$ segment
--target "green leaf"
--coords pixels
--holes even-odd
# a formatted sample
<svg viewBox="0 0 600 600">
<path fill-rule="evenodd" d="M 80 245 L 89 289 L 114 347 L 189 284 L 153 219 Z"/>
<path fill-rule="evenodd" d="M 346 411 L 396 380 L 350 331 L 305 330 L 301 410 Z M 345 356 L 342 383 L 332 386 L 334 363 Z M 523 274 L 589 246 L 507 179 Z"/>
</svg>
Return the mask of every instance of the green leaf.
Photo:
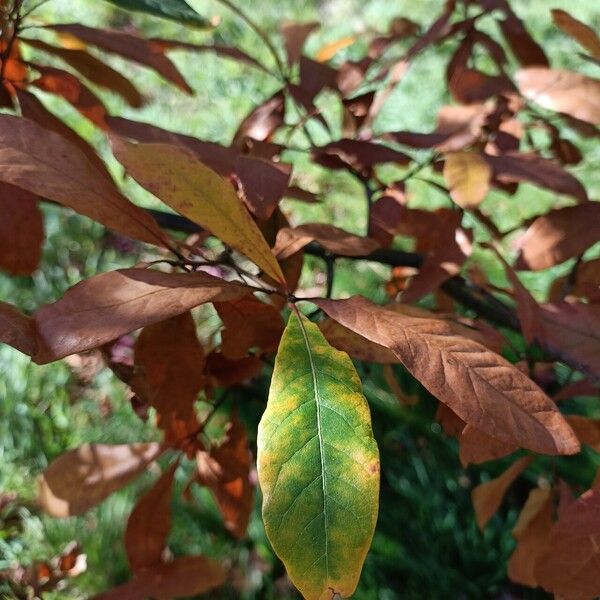
<svg viewBox="0 0 600 600">
<path fill-rule="evenodd" d="M 151 15 L 165 18 L 186 24 L 201 28 L 212 27 L 211 22 L 200 15 L 183 0 L 106 0 L 125 10 L 143 12 Z"/>
<path fill-rule="evenodd" d="M 348 355 L 333 348 L 326 341 L 318 327 L 300 315 L 292 314 L 282 338 L 275 364 L 268 403 L 258 429 L 258 474 L 263 496 L 263 518 L 267 534 L 277 555 L 282 559 L 293 582 L 308 600 L 330 598 L 336 593 L 344 597 L 351 595 L 356 588 L 364 560 L 372 539 L 378 512 L 379 477 L 379 454 L 372 432 L 369 407 L 362 393 L 360 380 Z"/>
</svg>

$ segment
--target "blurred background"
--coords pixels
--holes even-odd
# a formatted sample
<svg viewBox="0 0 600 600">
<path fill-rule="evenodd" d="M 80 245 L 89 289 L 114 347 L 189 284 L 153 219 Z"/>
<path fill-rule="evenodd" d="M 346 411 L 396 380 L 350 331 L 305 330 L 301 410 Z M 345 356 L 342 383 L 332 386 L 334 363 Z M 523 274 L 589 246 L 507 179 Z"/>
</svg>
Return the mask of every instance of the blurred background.
<svg viewBox="0 0 600 600">
<path fill-rule="evenodd" d="M 507 501 L 483 533 L 476 528 L 470 497 L 471 487 L 502 472 L 503 461 L 464 470 L 459 463 L 455 440 L 447 438 L 433 418 L 438 404 L 399 367 L 394 371 L 405 393 L 420 398 L 415 406 L 402 406 L 388 386 L 379 367 L 358 366 L 373 413 L 376 435 L 382 451 L 382 498 L 377 532 L 355 597 L 360 599 L 465 598 L 545 598 L 542 592 L 515 588 L 506 580 L 506 562 L 514 546 L 510 532 L 529 488 L 527 478 L 512 488 Z M 84 599 L 129 578 L 122 539 L 124 525 L 135 499 L 156 475 L 148 474 L 82 517 L 56 520 L 39 513 L 34 504 L 36 475 L 61 453 L 84 442 L 120 443 L 156 439 L 156 430 L 136 417 L 124 388 L 93 354 L 39 367 L 9 347 L 0 347 L 0 495 L 15 491 L 19 500 L 0 506 L 0 571 L 16 563 L 24 565 L 58 555 L 71 540 L 77 540 L 87 555 L 88 568 L 65 589 L 46 594 L 51 599 Z M 228 145 L 241 119 L 257 104 L 274 93 L 276 81 L 257 71 L 214 55 L 177 51 L 169 53 L 196 93 L 188 97 L 147 70 L 109 55 L 105 60 L 129 77 L 145 95 L 148 103 L 140 110 L 131 109 L 116 96 L 98 90 L 112 113 Z M 10 278 L 0 273 L 0 298 L 27 312 L 58 298 L 75 283 L 98 272 L 131 265 L 145 256 L 144 248 L 108 236 L 102 227 L 65 209 L 44 207 L 46 238 L 42 267 L 30 278 Z M 202 553 L 229 561 L 233 566 L 233 579 L 211 598 L 296 598 L 265 537 L 257 503 L 246 540 L 237 543 L 223 528 L 211 495 L 200 491 L 189 502 L 175 501 L 171 548 L 176 553 Z M 373 28 L 383 31 L 394 17 L 405 16 L 427 26 L 444 5 L 440 0 L 257 0 L 242 7 L 274 36 L 283 20 L 318 21 L 323 27 L 310 37 L 305 51 L 310 56 L 326 43 Z M 204 16 L 220 15 L 220 24 L 213 31 L 199 32 L 163 20 L 126 13 L 98 0 L 50 0 L 34 13 L 40 22 L 72 23 L 119 28 L 135 26 L 147 36 L 236 46 L 268 62 L 269 56 L 246 25 L 216 2 L 189 0 Z M 431 131 L 438 109 L 449 102 L 443 73 L 454 43 L 430 49 L 419 56 L 375 122 L 374 131 L 400 130 Z M 323 204 L 305 205 L 284 200 L 283 209 L 293 223 L 321 220 L 358 232 L 364 227 L 362 190 L 350 177 L 307 169 L 301 158 L 293 157 L 307 187 L 322 190 Z M 578 47 L 552 24 L 550 8 L 563 8 L 598 31 L 600 27 L 600 1 L 514 0 L 510 3 L 548 54 L 554 67 L 571 68 L 597 76 L 577 55 Z M 547 210 L 555 201 L 551 193 L 523 184 L 515 197 L 490 194 L 500 229 Z M 382 302 L 386 299 L 383 284 L 391 273 L 382 265 L 340 262 L 333 295 L 362 293 Z M 97 147 L 120 181 L 123 174 L 110 156 L 103 136 L 66 104 L 40 92 L 42 101 Z M 243 394 L 233 398 L 253 440 L 270 381 L 266 375 Z M 571 170 L 587 187 L 591 199 L 600 197 L 600 147 L 585 139 L 580 147 L 587 159 Z M 572 477 L 587 481 L 600 461 L 587 449 L 581 459 L 563 462 Z M 416 180 L 408 187 L 415 206 L 433 207 L 443 204 L 443 196 Z M 543 298 L 552 279 L 569 268 L 563 265 L 542 274 L 531 274 L 528 283 L 539 298 Z M 301 286 L 310 287 L 324 282 L 321 263 L 307 260 Z M 504 276 L 484 251 L 470 259 L 484 266 L 494 283 L 504 285 Z M 123 185 L 128 196 L 149 207 L 159 205 L 132 182 Z M 339 59 L 359 57 L 364 48 L 359 41 L 339 54 Z M 527 476 L 530 483 L 545 475 L 543 458 Z M 0 587 L 0 597 L 13 598 L 6 588 Z M 185 484 L 185 469 L 181 470 L 179 484 Z"/>
</svg>

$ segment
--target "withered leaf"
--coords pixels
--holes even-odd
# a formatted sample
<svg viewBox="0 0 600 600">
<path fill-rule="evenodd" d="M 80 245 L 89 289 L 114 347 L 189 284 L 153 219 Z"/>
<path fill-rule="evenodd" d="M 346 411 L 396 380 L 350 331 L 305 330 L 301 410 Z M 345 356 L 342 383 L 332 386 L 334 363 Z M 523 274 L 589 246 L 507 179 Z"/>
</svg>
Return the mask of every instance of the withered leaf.
<svg viewBox="0 0 600 600">
<path fill-rule="evenodd" d="M 498 477 L 475 487 L 472 492 L 472 498 L 477 524 L 482 530 L 498 509 L 508 489 L 517 478 L 529 465 L 532 461 L 534 457 L 523 457 L 515 462 L 504 472 Z"/>
<path fill-rule="evenodd" d="M 568 259 L 582 254 L 586 249 L 600 240 L 600 202 L 588 202 L 581 205 L 554 210 L 536 219 L 518 241 L 518 246 L 521 252 L 515 268 L 524 269 L 541 270 L 561 263 Z"/>
<path fill-rule="evenodd" d="M 137 573 L 146 568 L 150 568 L 160 564 L 162 553 L 165 547 L 171 526 L 171 512 L 170 505 L 175 473 L 179 461 L 175 461 L 140 499 L 129 516 L 124 536 L 125 547 L 129 563 L 133 572 Z"/>
<path fill-rule="evenodd" d="M 566 11 L 559 9 L 552 9 L 552 14 L 555 24 L 559 27 L 566 33 L 575 39 L 590 52 L 593 57 L 600 58 L 600 39 L 593 29 L 579 20 L 573 17 Z"/>
<path fill-rule="evenodd" d="M 59 456 L 43 473 L 38 482 L 38 501 L 44 510 L 55 517 L 64 517 L 82 514 L 137 477 L 146 467 L 153 460 L 159 455 L 161 448 L 158 443 L 141 443 L 120 445 L 86 444 Z"/>
<path fill-rule="evenodd" d="M 570 71 L 540 68 L 528 68 L 517 71 L 516 82 L 522 95 L 529 100 L 534 102 L 545 108 L 566 114 L 586 122 L 596 125 L 600 125 L 600 80 Z"/>
<path fill-rule="evenodd" d="M 311 300 L 332 318 L 366 338 L 392 350 L 405 366 L 432 394 L 445 403 L 466 422 L 502 441 L 547 454 L 572 454 L 579 451 L 579 444 L 573 432 L 553 403 L 532 381 L 504 359 L 478 343 L 456 334 L 449 325 L 440 320 L 412 317 L 386 310 L 360 297 L 354 297 L 347 300 Z"/>
<path fill-rule="evenodd" d="M 41 248 L 44 238 L 44 232 L 42 216 L 38 206 L 38 197 L 31 193 L 6 183 L 0 183 L 0 208 L 2 215 L 0 222 L 0 268 L 12 276 L 25 276 L 30 275 L 37 269 L 41 256 Z"/>
<path fill-rule="evenodd" d="M 222 566 L 210 559 L 200 556 L 187 556 L 177 558 L 172 562 L 153 566 L 152 568 L 140 570 L 131 581 L 111 590 L 94 597 L 94 600 L 146 600 L 150 597 L 154 600 L 170 600 L 184 596 L 194 596 L 205 593 L 222 585 L 225 581 L 226 573 Z"/>
<path fill-rule="evenodd" d="M 44 128 L 30 120 L 9 115 L 0 115 L 0 180 L 65 205 L 99 222 L 123 235 L 155 244 L 167 245 L 167 238 L 150 215 L 122 196 L 112 181 L 94 167 L 79 149 L 60 135 Z"/>
<path fill-rule="evenodd" d="M 21 352 L 29 356 L 33 356 L 37 351 L 37 343 L 35 327 L 35 321 L 30 317 L 22 313 L 11 305 L 4 302 L 0 302 L 0 342 L 12 346 Z"/>
<path fill-rule="evenodd" d="M 185 312 L 193 307 L 206 302 L 231 300 L 245 295 L 248 291 L 242 285 L 222 280 L 202 272 L 190 273 L 167 273 L 143 269 L 124 269 L 101 274 L 84 281 L 71 288 L 59 301 L 36 310 L 35 316 L 40 349 L 33 359 L 40 364 L 97 347 L 126 333 Z"/>
<path fill-rule="evenodd" d="M 249 356 L 238 359 L 229 359 L 219 352 L 213 352 L 207 356 L 206 363 L 206 371 L 209 381 L 213 387 L 226 387 L 240 383 L 248 380 L 255 376 L 261 371 L 263 364 L 259 357 L 255 356 Z"/>
<path fill-rule="evenodd" d="M 273 252 L 278 259 L 284 259 L 296 253 L 309 243 L 315 241 L 331 252 L 343 256 L 365 256 L 374 251 L 378 246 L 377 242 L 369 238 L 361 237 L 329 224 L 319 223 L 309 223 L 292 228 L 283 228 L 279 230 Z"/>
<path fill-rule="evenodd" d="M 459 437 L 459 455 L 461 464 L 465 467 L 472 463 L 477 464 L 497 459 L 505 456 L 514 452 L 519 448 L 513 444 L 507 443 L 489 435 L 471 425 L 466 425 Z"/>
</svg>

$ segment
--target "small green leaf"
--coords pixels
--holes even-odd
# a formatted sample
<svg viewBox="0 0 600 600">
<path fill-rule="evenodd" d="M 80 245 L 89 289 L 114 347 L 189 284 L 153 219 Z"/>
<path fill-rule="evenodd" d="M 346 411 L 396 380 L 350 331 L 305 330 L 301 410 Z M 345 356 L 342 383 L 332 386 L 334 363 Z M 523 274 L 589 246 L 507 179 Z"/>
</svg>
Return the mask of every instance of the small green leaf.
<svg viewBox="0 0 600 600">
<path fill-rule="evenodd" d="M 369 408 L 361 388 L 360 380 L 348 355 L 331 348 L 317 326 L 299 315 L 292 314 L 282 338 L 275 364 L 268 403 L 258 429 L 258 474 L 263 496 L 263 518 L 267 534 L 277 555 L 282 559 L 293 582 L 308 600 L 330 599 L 336 593 L 345 598 L 355 591 L 366 554 L 371 542 L 377 518 L 379 486 L 379 454 L 372 432 Z"/>
<path fill-rule="evenodd" d="M 143 12 L 151 15 L 165 18 L 197 27 L 205 28 L 212 27 L 210 21 L 200 15 L 183 0 L 107 0 L 111 3 L 125 10 Z"/>
</svg>

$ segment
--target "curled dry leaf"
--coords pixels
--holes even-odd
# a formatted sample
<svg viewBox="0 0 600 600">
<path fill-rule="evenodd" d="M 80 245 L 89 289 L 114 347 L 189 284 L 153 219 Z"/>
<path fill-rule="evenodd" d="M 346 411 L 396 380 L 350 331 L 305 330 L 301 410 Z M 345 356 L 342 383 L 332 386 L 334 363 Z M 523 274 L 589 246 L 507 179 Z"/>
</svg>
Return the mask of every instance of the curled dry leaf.
<svg viewBox="0 0 600 600">
<path fill-rule="evenodd" d="M 38 501 L 43 509 L 51 515 L 57 517 L 64 517 L 82 514 L 137 477 L 161 451 L 159 443 L 140 443 L 119 445 L 85 444 L 60 456 L 43 472 L 38 482 Z"/>
<path fill-rule="evenodd" d="M 517 84 L 522 95 L 529 100 L 547 109 L 563 113 L 592 124 L 600 125 L 600 79 L 593 78 L 570 71 L 539 68 L 527 68 L 519 71 L 516 75 Z"/>
<path fill-rule="evenodd" d="M 123 235 L 154 244 L 168 245 L 168 240 L 151 216 L 121 195 L 114 183 L 92 165 L 80 149 L 59 135 L 27 119 L 3 114 L 0 118 L 0 180 L 72 208 L 76 211 L 99 222 Z"/>
<path fill-rule="evenodd" d="M 498 477 L 489 481 L 479 485 L 472 490 L 472 500 L 478 526 L 483 529 L 487 523 L 499 508 L 508 489 L 517 478 L 529 465 L 532 461 L 534 457 L 523 457 L 515 462 L 504 472 Z"/>
<path fill-rule="evenodd" d="M 316 241 L 328 251 L 341 256 L 365 256 L 377 249 L 378 244 L 375 240 L 355 235 L 335 226 L 322 223 L 309 223 L 293 228 L 283 228 L 279 230 L 275 246 L 272 251 L 278 259 L 284 259 L 296 253 L 312 241 Z"/>
<path fill-rule="evenodd" d="M 570 258 L 578 256 L 600 239 L 600 202 L 588 202 L 581 205 L 554 210 L 536 219 L 517 243 L 520 253 L 516 268 L 523 269 L 541 270 L 561 263 Z"/>
<path fill-rule="evenodd" d="M 463 209 L 476 208 L 486 196 L 490 188 L 491 170 L 487 162 L 477 152 L 453 152 L 445 155 L 444 169 L 443 174 L 449 189 L 452 200 Z"/>
<path fill-rule="evenodd" d="M 549 537 L 546 549 L 537 560 L 534 569 L 534 577 L 538 584 L 552 593 L 579 600 L 591 600 L 600 594 L 600 582 L 597 569 L 598 561 L 598 539 L 600 539 L 600 487 L 596 487 L 583 494 L 566 508 L 552 528 Z"/>
<path fill-rule="evenodd" d="M 101 274 L 84 281 L 71 288 L 60 300 L 37 310 L 34 316 L 36 324 L 39 348 L 33 359 L 40 364 L 100 346 L 138 328 L 162 321 L 206 302 L 231 300 L 245 295 L 249 291 L 244 286 L 222 280 L 202 272 L 190 273 L 170 273 L 141 269 L 125 269 Z"/>
<path fill-rule="evenodd" d="M 128 519 L 124 537 L 125 548 L 130 566 L 133 572 L 137 573 L 146 568 L 150 568 L 160 564 L 162 555 L 171 527 L 171 510 L 170 506 L 175 472 L 178 466 L 178 460 L 167 469 L 148 491 L 138 501 Z"/>
<path fill-rule="evenodd" d="M 177 211 L 208 230 L 227 244 L 244 254 L 278 282 L 286 283 L 281 270 L 256 224 L 237 196 L 231 184 L 210 168 L 205 165 L 190 152 L 180 147 L 166 144 L 135 144 L 114 136 L 111 140 L 114 153 L 129 174 L 141 185 Z"/>
<path fill-rule="evenodd" d="M 311 300 L 332 318 L 369 340 L 392 350 L 405 366 L 433 395 L 446 404 L 467 423 L 502 441 L 545 454 L 572 454 L 578 452 L 580 447 L 575 435 L 552 401 L 532 381 L 504 359 L 478 343 L 456 334 L 449 325 L 439 320 L 411 317 L 386 310 L 358 296 L 347 300 Z"/>
<path fill-rule="evenodd" d="M 206 593 L 224 584 L 226 579 L 226 572 L 220 564 L 213 560 L 200 556 L 187 556 L 176 558 L 173 562 L 155 565 L 151 568 L 140 570 L 131 581 L 111 590 L 96 596 L 92 600 L 146 600 L 150 597 L 154 600 L 171 600 L 175 598 L 193 596 Z"/>
<path fill-rule="evenodd" d="M 12 276 L 25 276 L 30 275 L 37 269 L 41 256 L 41 248 L 44 238 L 44 232 L 42 216 L 38 206 L 39 197 L 27 191 L 5 183 L 0 183 L 0 205 L 2 212 L 2 217 L 0 221 L 0 268 Z"/>
</svg>

